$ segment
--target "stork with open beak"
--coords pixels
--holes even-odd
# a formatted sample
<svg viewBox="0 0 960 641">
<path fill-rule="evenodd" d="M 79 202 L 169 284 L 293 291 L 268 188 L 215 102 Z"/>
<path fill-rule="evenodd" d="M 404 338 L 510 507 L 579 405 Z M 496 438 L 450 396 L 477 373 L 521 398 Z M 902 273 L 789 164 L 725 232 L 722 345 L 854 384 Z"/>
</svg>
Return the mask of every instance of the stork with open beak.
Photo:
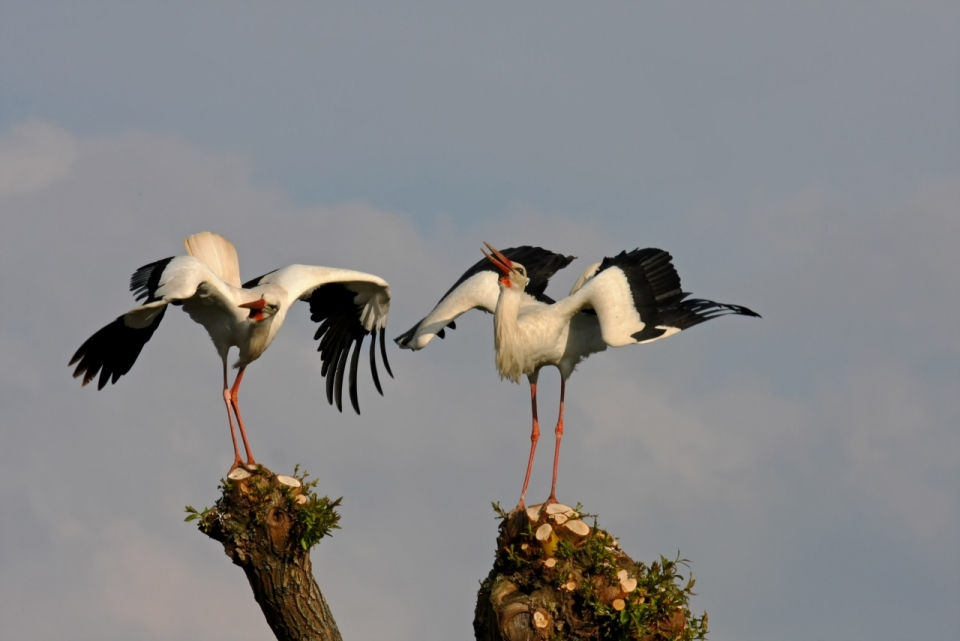
<svg viewBox="0 0 960 641">
<path fill-rule="evenodd" d="M 549 365 L 559 368 L 561 379 L 560 404 L 556 428 L 552 483 L 548 503 L 555 502 L 559 456 L 564 427 L 565 383 L 581 360 L 608 348 L 656 341 L 721 315 L 760 316 L 746 307 L 690 298 L 681 290 L 680 279 L 667 252 L 652 248 L 625 251 L 586 268 L 568 297 L 555 302 L 543 293 L 549 278 L 575 258 L 528 246 L 499 251 L 486 242 L 485 259 L 468 270 L 425 319 L 395 340 L 402 348 L 421 349 L 446 327 L 454 327 L 455 318 L 470 309 L 479 308 L 494 313 L 496 365 L 501 377 L 517 382 L 525 375 L 530 383 L 532 422 L 530 454 L 518 507 L 523 508 L 540 432 L 536 397 L 539 369 Z"/>
<path fill-rule="evenodd" d="M 293 264 L 241 284 L 236 248 L 222 236 L 203 231 L 184 240 L 188 255 L 171 257 L 142 266 L 131 276 L 130 289 L 142 304 L 117 318 L 85 341 L 70 361 L 84 386 L 99 376 L 98 390 L 126 375 L 159 325 L 169 305 L 179 306 L 208 331 L 223 364 L 223 392 L 235 455 L 232 469 L 242 464 L 233 419 L 235 414 L 249 466 L 256 465 L 239 409 L 238 392 L 247 366 L 263 354 L 279 331 L 291 306 L 299 299 L 309 304 L 312 320 L 321 324 L 313 338 L 318 339 L 328 401 L 342 411 L 342 386 L 351 349 L 348 389 L 351 402 L 358 415 L 357 368 L 363 338 L 371 334 L 370 367 L 376 389 L 382 395 L 375 359 L 376 340 L 379 333 L 381 358 L 388 373 L 392 376 L 385 352 L 384 335 L 390 303 L 390 286 L 379 276 L 344 269 Z M 234 366 L 238 371 L 232 386 L 228 386 L 228 351 L 237 347 L 240 356 Z"/>
</svg>

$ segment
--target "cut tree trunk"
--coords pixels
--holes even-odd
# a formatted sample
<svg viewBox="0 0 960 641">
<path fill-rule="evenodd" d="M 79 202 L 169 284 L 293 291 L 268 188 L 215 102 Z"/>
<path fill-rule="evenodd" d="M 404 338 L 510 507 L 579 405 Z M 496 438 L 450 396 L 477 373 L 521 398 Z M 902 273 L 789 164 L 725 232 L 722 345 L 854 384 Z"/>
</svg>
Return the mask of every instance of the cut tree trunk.
<svg viewBox="0 0 960 641">
<path fill-rule="evenodd" d="M 479 589 L 474 622 L 476 641 L 503 641 L 636 639 L 640 641 L 655 641 L 703 639 L 707 631 L 707 616 L 694 617 L 687 608 L 694 581 L 691 577 L 686 583 L 677 571 L 686 561 L 663 558 L 649 566 L 634 561 L 621 550 L 617 541 L 605 531 L 587 524 L 575 509 L 559 504 L 550 504 L 546 509 L 536 506 L 502 515 L 494 567 Z"/>
<path fill-rule="evenodd" d="M 228 557 L 244 571 L 267 622 L 279 641 L 343 641 L 328 606 L 313 576 L 309 548 L 336 526 L 338 517 L 334 509 L 340 502 L 317 497 L 312 491 L 312 484 L 304 484 L 301 479 L 274 474 L 262 466 L 249 471 L 236 468 L 223 483 L 221 497 L 214 507 L 198 513 L 190 507 L 187 511 L 199 516 L 199 529 L 213 539 L 221 543 Z"/>
</svg>

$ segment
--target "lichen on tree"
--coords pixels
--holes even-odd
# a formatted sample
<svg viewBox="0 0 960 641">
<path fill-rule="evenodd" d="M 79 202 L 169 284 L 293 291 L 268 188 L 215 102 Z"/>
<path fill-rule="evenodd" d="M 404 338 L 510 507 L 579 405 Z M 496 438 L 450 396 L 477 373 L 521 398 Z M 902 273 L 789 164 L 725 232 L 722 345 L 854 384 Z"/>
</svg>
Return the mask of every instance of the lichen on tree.
<svg viewBox="0 0 960 641">
<path fill-rule="evenodd" d="M 495 505 L 501 520 L 494 566 L 479 590 L 474 622 L 476 641 L 530 641 L 552 639 L 588 640 L 690 641 L 707 637 L 707 615 L 695 616 L 688 608 L 695 581 L 692 576 L 685 581 L 679 570 L 688 565 L 685 559 L 663 557 L 649 565 L 634 561 L 622 551 L 616 539 L 597 525 L 595 516 L 590 526 L 581 508 L 550 503 L 546 508 L 535 506 L 507 514 Z"/>
<path fill-rule="evenodd" d="M 221 495 L 214 506 L 200 511 L 188 506 L 186 521 L 198 520 L 198 530 L 222 544 L 226 555 L 244 571 L 268 623 L 279 641 L 341 641 L 341 636 L 327 604 L 314 579 L 309 554 L 311 548 L 338 526 L 339 516 L 336 510 L 341 501 L 318 496 L 315 491 L 316 481 L 306 481 L 306 474 L 298 475 L 298 467 L 291 476 L 276 475 L 261 465 L 248 471 L 237 467 L 220 485 Z"/>
</svg>

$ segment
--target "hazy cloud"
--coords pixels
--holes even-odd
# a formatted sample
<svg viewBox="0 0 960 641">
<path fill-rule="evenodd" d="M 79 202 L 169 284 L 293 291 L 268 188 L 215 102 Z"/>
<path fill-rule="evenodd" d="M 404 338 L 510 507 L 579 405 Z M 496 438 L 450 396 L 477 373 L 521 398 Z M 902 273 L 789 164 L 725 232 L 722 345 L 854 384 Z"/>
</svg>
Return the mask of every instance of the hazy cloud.
<svg viewBox="0 0 960 641">
<path fill-rule="evenodd" d="M 14 127 L 0 139 L 0 197 L 18 194 L 27 194 L 41 190 L 68 176 L 72 168 L 78 152 L 76 141 L 60 128 L 50 123 L 35 121 L 29 121 Z"/>
</svg>

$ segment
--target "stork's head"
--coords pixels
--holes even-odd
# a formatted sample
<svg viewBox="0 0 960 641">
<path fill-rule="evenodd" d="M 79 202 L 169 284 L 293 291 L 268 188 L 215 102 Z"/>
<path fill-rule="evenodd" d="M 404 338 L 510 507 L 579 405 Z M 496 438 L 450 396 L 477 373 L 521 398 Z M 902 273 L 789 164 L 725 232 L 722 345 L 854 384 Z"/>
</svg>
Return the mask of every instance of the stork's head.
<svg viewBox="0 0 960 641">
<path fill-rule="evenodd" d="M 484 243 L 491 253 L 487 253 L 485 250 L 481 249 L 485 255 L 501 273 L 499 281 L 502 286 L 508 288 L 514 288 L 521 293 L 527 285 L 529 280 L 525 267 L 519 263 L 512 261 L 485 241 Z"/>
<path fill-rule="evenodd" d="M 280 310 L 280 302 L 278 297 L 269 293 L 265 293 L 257 300 L 242 304 L 239 307 L 250 310 L 248 320 L 255 322 L 261 322 L 274 316 Z"/>
</svg>

